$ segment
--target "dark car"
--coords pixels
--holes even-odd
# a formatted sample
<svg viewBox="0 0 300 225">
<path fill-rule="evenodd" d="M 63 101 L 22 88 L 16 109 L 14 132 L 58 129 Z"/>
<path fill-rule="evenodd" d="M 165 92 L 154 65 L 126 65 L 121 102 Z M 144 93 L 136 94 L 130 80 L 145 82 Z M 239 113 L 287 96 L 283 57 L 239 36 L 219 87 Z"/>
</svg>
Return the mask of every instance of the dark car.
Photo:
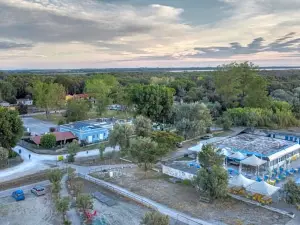
<svg viewBox="0 0 300 225">
<path fill-rule="evenodd" d="M 201 137 L 202 140 L 207 140 L 213 137 L 213 135 L 212 134 L 208 134 L 206 135 Z"/>
<path fill-rule="evenodd" d="M 44 187 L 40 186 L 36 186 L 32 188 L 31 191 L 31 192 L 37 196 L 45 195 L 46 193 L 46 191 Z"/>
</svg>

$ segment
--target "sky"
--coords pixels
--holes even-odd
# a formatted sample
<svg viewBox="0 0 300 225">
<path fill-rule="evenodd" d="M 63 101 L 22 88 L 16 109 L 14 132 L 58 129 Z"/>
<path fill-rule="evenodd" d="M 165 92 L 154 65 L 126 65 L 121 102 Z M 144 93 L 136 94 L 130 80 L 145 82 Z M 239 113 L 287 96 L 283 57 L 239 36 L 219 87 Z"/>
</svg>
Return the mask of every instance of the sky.
<svg viewBox="0 0 300 225">
<path fill-rule="evenodd" d="M 45 69 L 88 68 L 135 67 L 196 67 L 215 66 L 236 61 L 250 61 L 260 66 L 300 66 L 300 0 L 0 0 L 0 69 L 15 69 L 34 68 Z"/>
</svg>

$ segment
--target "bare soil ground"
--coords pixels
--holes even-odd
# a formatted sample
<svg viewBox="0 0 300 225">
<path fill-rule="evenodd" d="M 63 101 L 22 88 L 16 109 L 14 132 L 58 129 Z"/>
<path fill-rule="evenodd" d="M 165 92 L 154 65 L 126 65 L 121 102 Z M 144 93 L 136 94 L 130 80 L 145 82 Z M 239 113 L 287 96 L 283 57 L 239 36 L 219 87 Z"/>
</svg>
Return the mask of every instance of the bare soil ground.
<svg viewBox="0 0 300 225">
<path fill-rule="evenodd" d="M 291 219 L 281 215 L 262 208 L 253 206 L 230 198 L 220 201 L 216 201 L 212 204 L 200 202 L 199 199 L 199 195 L 192 186 L 189 186 L 181 184 L 174 184 L 168 181 L 162 174 L 150 171 L 146 174 L 138 168 L 125 168 L 121 176 L 112 178 L 108 181 L 123 187 L 133 192 L 146 197 L 163 204 L 196 217 L 212 222 L 223 223 L 231 225 L 243 224 L 244 225 L 284 225 Z"/>
<path fill-rule="evenodd" d="M 47 180 L 47 175 L 46 171 L 44 171 L 32 175 L 24 176 L 24 177 L 13 180 L 8 181 L 4 182 L 1 182 L 0 180 L 0 191 L 20 186 L 28 185 L 29 184 L 36 183 L 42 181 Z"/>
<path fill-rule="evenodd" d="M 115 205 L 110 207 L 102 203 L 95 199 L 94 200 L 94 208 L 97 212 L 97 214 L 100 218 L 104 218 L 108 223 L 110 225 L 139 225 L 141 220 L 144 215 L 149 209 L 136 203 L 120 196 L 105 189 L 100 186 L 90 182 L 80 179 L 80 180 L 84 182 L 84 188 L 83 192 L 86 193 L 91 194 L 98 191 L 107 196 L 115 200 L 118 203 Z"/>
<path fill-rule="evenodd" d="M 0 224 L 3 225 L 62 225 L 61 216 L 56 213 L 50 194 L 43 196 L 37 197 L 31 194 L 27 194 L 25 200 L 17 202 L 10 197 L 2 198 L 0 200 Z"/>
</svg>

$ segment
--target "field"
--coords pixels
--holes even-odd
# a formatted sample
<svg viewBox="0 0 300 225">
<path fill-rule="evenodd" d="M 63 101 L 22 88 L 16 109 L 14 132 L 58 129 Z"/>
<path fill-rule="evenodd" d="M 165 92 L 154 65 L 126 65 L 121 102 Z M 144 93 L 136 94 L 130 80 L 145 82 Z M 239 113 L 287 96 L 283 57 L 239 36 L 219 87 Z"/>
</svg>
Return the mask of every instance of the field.
<svg viewBox="0 0 300 225">
<path fill-rule="evenodd" d="M 28 193 L 24 201 L 17 202 L 10 197 L 1 198 L 0 203 L 0 224 L 3 225 L 62 225 L 61 216 L 56 213 L 50 194 L 44 195 L 46 196 L 37 197 L 30 193 Z"/>
<path fill-rule="evenodd" d="M 133 192 L 146 197 L 175 209 L 186 213 L 193 216 L 213 223 L 234 225 L 238 224 L 249 225 L 274 225 L 272 224 L 282 225 L 286 224 L 290 219 L 281 215 L 262 208 L 252 206 L 230 198 L 222 201 L 216 201 L 212 204 L 200 202 L 199 199 L 199 195 L 192 186 L 181 184 L 174 184 L 168 181 L 168 178 L 162 174 L 150 171 L 146 174 L 138 168 L 128 169 L 123 169 L 123 174 L 118 177 L 112 178 L 108 181 L 123 187 Z"/>
</svg>

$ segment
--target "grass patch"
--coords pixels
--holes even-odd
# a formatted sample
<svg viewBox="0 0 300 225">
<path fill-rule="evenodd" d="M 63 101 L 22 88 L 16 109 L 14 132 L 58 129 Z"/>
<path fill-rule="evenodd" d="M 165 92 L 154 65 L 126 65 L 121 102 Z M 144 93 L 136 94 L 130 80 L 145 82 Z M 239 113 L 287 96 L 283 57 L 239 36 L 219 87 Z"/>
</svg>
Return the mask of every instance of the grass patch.
<svg viewBox="0 0 300 225">
<path fill-rule="evenodd" d="M 62 114 L 59 113 L 55 114 L 50 114 L 48 119 L 45 114 L 39 115 L 35 115 L 32 117 L 43 121 L 49 121 L 54 123 L 56 124 L 60 123 L 58 122 L 66 119 L 65 118 Z"/>
</svg>

